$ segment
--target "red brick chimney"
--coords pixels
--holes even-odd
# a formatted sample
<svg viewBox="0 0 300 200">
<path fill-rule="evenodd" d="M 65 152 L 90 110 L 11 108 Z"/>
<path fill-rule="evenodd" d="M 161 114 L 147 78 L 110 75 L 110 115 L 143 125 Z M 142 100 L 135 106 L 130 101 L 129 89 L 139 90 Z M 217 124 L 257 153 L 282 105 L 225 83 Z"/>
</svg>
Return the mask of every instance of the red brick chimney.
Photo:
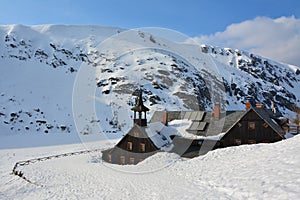
<svg viewBox="0 0 300 200">
<path fill-rule="evenodd" d="M 247 101 L 246 104 L 246 111 L 248 111 L 251 107 L 251 105 L 249 101 Z"/>
<path fill-rule="evenodd" d="M 166 126 L 168 126 L 168 115 L 167 111 L 163 111 L 162 116 L 162 123 Z"/>
<path fill-rule="evenodd" d="M 220 117 L 220 104 L 216 103 L 214 106 L 214 117 L 215 119 L 219 119 Z"/>
</svg>

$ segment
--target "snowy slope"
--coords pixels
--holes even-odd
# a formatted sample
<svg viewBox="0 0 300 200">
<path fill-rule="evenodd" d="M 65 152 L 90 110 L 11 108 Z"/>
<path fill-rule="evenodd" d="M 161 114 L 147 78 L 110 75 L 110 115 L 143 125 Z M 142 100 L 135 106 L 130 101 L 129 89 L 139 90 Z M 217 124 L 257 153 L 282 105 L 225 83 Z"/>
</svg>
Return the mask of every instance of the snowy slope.
<svg viewBox="0 0 300 200">
<path fill-rule="evenodd" d="M 87 60 L 87 56 L 90 50 L 99 42 L 121 30 L 116 28 L 85 26 L 87 27 L 69 26 L 53 26 L 49 25 L 28 27 L 20 25 L 11 25 L 9 26 L 1 26 L 0 31 L 1 44 L 0 49 L 1 80 L 0 78 L 1 96 L 0 100 L 1 104 L 0 116 L 1 120 L 0 131 L 2 135 L 9 135 L 12 133 L 41 133 L 58 132 L 69 133 L 75 131 L 74 122 L 72 115 L 72 90 L 76 74 L 75 68 L 78 69 L 82 61 Z"/>
<path fill-rule="evenodd" d="M 186 110 L 211 109 L 214 102 L 221 102 L 223 110 L 244 109 L 244 103 L 250 96 L 253 102 L 262 102 L 269 108 L 273 99 L 278 110 L 286 114 L 290 114 L 294 107 L 299 106 L 300 93 L 299 89 L 300 77 L 300 71 L 298 67 L 275 62 L 243 51 L 208 46 L 191 45 L 173 42 L 141 31 L 125 31 L 118 28 L 86 26 L 47 25 L 35 26 L 7 25 L 0 27 L 0 97 L 0 135 L 10 135 L 14 133 L 78 133 L 82 134 L 101 133 L 110 138 L 118 138 L 132 126 L 132 114 L 129 110 L 135 101 L 136 90 L 143 86 L 145 93 L 144 98 L 145 104 L 150 108 L 149 117 L 156 110 Z"/>
<path fill-rule="evenodd" d="M 245 145 L 212 151 L 203 156 L 188 160 L 182 159 L 175 155 L 167 153 L 159 153 L 134 166 L 123 166 L 108 164 L 101 161 L 99 153 L 60 158 L 34 163 L 20 168 L 26 177 L 37 185 L 31 184 L 18 177 L 10 174 L 14 162 L 43 156 L 75 151 L 86 149 L 81 145 L 65 145 L 61 146 L 23 149 L 0 150 L 0 175 L 1 179 L 0 188 L 0 199 L 138 199 L 142 198 L 149 199 L 281 199 L 300 199 L 300 158 L 299 135 L 293 138 L 272 144 Z M 108 146 L 103 142 L 99 142 L 92 145 L 104 147 Z"/>
</svg>

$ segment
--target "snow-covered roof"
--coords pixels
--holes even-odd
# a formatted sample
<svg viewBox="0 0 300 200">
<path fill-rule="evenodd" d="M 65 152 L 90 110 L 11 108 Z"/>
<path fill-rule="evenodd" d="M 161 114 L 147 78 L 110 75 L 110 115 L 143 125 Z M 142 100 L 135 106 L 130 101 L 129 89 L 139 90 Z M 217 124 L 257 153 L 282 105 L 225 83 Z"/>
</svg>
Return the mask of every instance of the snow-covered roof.
<svg viewBox="0 0 300 200">
<path fill-rule="evenodd" d="M 171 136 L 174 135 L 180 135 L 178 131 L 175 128 L 167 126 L 160 122 L 156 122 L 148 124 L 148 126 L 144 128 L 145 132 L 157 148 L 161 148 L 168 144 L 170 144 L 172 141 Z"/>
<path fill-rule="evenodd" d="M 169 125 L 176 124 L 184 124 L 187 125 L 180 128 L 178 130 L 182 136 L 195 139 L 201 139 L 205 138 L 213 139 L 220 138 L 223 134 L 225 132 L 242 116 L 244 115 L 246 111 L 225 111 L 220 113 L 220 119 L 216 121 L 213 117 L 213 111 L 172 111 L 168 112 Z M 151 122 L 161 121 L 163 111 L 156 111 L 153 115 Z"/>
<path fill-rule="evenodd" d="M 187 119 L 184 119 L 180 120 L 172 120 L 166 127 L 163 123 L 159 122 L 150 123 L 144 130 L 147 135 L 158 149 L 166 146 L 167 145 L 172 143 L 171 135 L 175 136 L 173 135 L 179 136 L 190 139 L 204 139 L 219 140 L 224 134 L 223 132 L 217 135 L 209 136 L 200 136 L 193 134 L 192 134 L 187 131 L 185 131 L 189 128 L 192 123 L 192 121 Z"/>
<path fill-rule="evenodd" d="M 177 120 L 172 120 L 172 121 L 168 123 L 168 125 L 176 129 L 182 137 L 190 139 L 204 139 L 219 140 L 225 133 L 223 132 L 217 135 L 207 136 L 203 136 L 197 135 L 190 133 L 187 131 L 189 127 L 193 124 L 193 121 L 192 121 L 188 119 L 175 119 Z"/>
</svg>

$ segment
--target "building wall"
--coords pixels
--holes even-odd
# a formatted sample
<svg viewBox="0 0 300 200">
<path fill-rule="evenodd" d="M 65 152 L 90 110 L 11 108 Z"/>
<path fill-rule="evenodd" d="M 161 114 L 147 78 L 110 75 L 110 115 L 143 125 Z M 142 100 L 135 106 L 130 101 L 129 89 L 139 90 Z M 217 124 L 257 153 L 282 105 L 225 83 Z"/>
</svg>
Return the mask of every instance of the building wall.
<svg viewBox="0 0 300 200">
<path fill-rule="evenodd" d="M 104 151 L 102 156 L 105 161 L 116 164 L 136 164 L 141 161 L 150 156 L 158 152 L 159 150 L 160 149 L 156 148 L 152 142 L 143 131 L 135 126 L 131 129 L 115 147 L 110 150 L 106 151 Z M 144 145 L 144 150 L 142 150 L 141 146 L 139 145 Z M 131 145 L 127 144 L 131 142 Z"/>
<path fill-rule="evenodd" d="M 122 149 L 130 151 L 136 153 L 142 153 L 144 152 L 140 150 L 140 144 L 144 144 L 145 146 L 145 151 L 146 153 L 149 152 L 157 151 L 158 149 L 154 146 L 152 142 L 148 137 L 139 135 L 140 136 L 135 137 L 131 135 L 127 134 L 117 146 Z M 132 144 L 132 150 L 128 149 L 128 142 L 131 142 Z"/>
<path fill-rule="evenodd" d="M 208 153 L 210 151 L 215 149 L 219 147 L 219 141 L 206 139 L 192 139 L 181 137 L 175 137 L 173 141 L 174 147 L 171 151 L 171 152 L 176 153 L 183 157 L 191 158 Z"/>
<path fill-rule="evenodd" d="M 117 148 L 119 147 L 115 147 L 107 151 L 102 152 L 102 159 L 107 162 L 114 164 L 127 165 L 132 164 L 136 164 L 153 155 L 159 151 L 157 151 L 149 153 L 137 153 L 131 152 L 123 149 Z M 125 160 L 122 160 L 123 159 Z"/>
<path fill-rule="evenodd" d="M 268 142 L 274 142 L 282 140 L 282 139 L 270 126 L 253 111 L 251 111 L 245 115 L 221 140 L 221 145 L 224 147 L 242 144 L 248 144 Z"/>
</svg>

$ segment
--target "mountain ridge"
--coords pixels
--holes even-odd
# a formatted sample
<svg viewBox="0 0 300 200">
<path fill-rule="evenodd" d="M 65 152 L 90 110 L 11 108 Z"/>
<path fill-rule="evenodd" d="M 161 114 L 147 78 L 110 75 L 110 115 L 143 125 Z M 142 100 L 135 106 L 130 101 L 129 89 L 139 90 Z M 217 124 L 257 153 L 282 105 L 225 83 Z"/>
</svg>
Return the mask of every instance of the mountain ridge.
<svg viewBox="0 0 300 200">
<path fill-rule="evenodd" d="M 35 26 L 13 25 L 0 25 L 0 46 L 1 81 L 1 89 L 0 130 L 5 133 L 32 132 L 40 132 L 44 133 L 59 132 L 67 133 L 76 131 L 74 118 L 78 118 L 72 112 L 72 94 L 74 83 L 83 64 L 96 70 L 98 75 L 91 82 L 95 87 L 97 98 L 102 100 L 95 102 L 98 111 L 94 117 L 84 113 L 81 119 L 85 121 L 78 131 L 83 134 L 88 134 L 97 131 L 96 127 L 100 124 L 101 130 L 108 133 L 125 132 L 131 125 L 131 113 L 127 111 L 134 103 L 134 92 L 142 82 L 146 93 L 145 101 L 152 111 L 166 109 L 212 109 L 212 105 L 219 100 L 225 110 L 244 109 L 244 103 L 251 97 L 253 102 L 263 102 L 267 108 L 271 106 L 271 100 L 274 100 L 277 109 L 287 115 L 291 115 L 293 109 L 299 106 L 300 93 L 299 95 L 300 72 L 299 67 L 281 63 L 253 54 L 244 51 L 215 47 L 207 45 L 191 45 L 176 43 L 142 31 L 134 31 L 128 36 L 125 29 L 107 27 L 68 25 L 39 25 Z M 114 39 L 122 39 L 123 35 L 130 38 L 124 42 L 120 48 L 112 48 Z M 134 49 L 134 47 L 148 47 L 143 49 Z M 100 113 L 107 113 L 104 118 Z M 136 42 L 132 47 L 132 41 Z M 98 46 L 104 47 L 105 51 Z"/>
</svg>

